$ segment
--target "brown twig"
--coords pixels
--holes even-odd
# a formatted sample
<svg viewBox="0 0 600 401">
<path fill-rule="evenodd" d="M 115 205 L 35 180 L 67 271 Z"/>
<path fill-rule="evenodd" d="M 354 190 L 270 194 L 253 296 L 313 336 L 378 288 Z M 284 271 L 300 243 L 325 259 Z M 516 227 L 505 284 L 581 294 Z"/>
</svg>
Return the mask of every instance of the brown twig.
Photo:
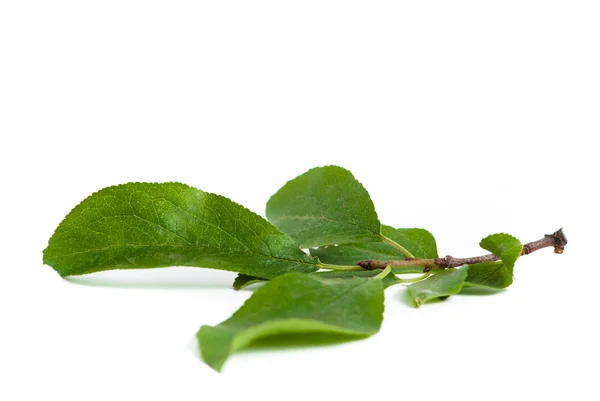
<svg viewBox="0 0 600 401">
<path fill-rule="evenodd" d="M 364 260 L 357 263 L 360 266 L 367 270 L 382 269 L 389 265 L 395 267 L 424 267 L 423 272 L 427 272 L 435 268 L 442 269 L 458 267 L 467 264 L 498 261 L 499 259 L 495 254 L 488 254 L 480 256 L 467 258 L 455 258 L 449 255 L 442 258 L 428 259 L 410 258 L 385 262 L 374 260 Z M 548 247 L 553 247 L 555 253 L 562 254 L 567 243 L 567 240 L 561 228 L 552 234 L 547 234 L 542 239 L 528 243 L 523 246 L 522 255 L 527 255 L 540 249 Z"/>
</svg>

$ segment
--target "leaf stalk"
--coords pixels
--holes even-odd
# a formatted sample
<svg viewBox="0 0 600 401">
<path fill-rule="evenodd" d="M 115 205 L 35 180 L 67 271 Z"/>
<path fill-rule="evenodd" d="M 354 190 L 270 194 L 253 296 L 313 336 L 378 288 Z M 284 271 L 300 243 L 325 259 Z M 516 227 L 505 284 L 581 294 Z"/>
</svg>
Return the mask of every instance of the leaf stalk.
<svg viewBox="0 0 600 401">
<path fill-rule="evenodd" d="M 397 249 L 404 254 L 406 258 L 414 258 L 414 255 L 404 247 L 399 244 L 395 241 L 382 234 L 380 234 L 381 237 L 383 241 L 384 242 L 388 244 Z"/>
<path fill-rule="evenodd" d="M 380 280 L 384 278 L 389 274 L 391 273 L 391 266 L 387 266 L 382 270 L 383 271 L 372 278 L 377 279 L 379 279 Z"/>
</svg>

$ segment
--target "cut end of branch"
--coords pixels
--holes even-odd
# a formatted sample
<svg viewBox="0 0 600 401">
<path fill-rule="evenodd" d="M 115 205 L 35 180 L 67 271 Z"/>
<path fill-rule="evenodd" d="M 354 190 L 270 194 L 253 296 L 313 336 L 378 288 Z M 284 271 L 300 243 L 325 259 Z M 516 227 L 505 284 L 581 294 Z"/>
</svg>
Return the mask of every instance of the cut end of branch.
<svg viewBox="0 0 600 401">
<path fill-rule="evenodd" d="M 551 234 L 546 234 L 543 239 L 529 243 L 524 245 L 522 253 L 523 255 L 527 255 L 533 252 L 546 247 L 553 247 L 556 254 L 562 254 L 568 242 L 562 228 Z"/>
<path fill-rule="evenodd" d="M 363 260 L 357 263 L 361 267 L 367 270 L 383 269 L 387 266 L 402 267 L 423 267 L 423 272 L 428 273 L 434 270 L 441 270 L 451 268 L 456 268 L 465 265 L 470 265 L 487 262 L 494 262 L 501 259 L 492 253 L 490 254 L 467 258 L 455 258 L 449 255 L 432 259 L 408 258 L 401 260 L 392 260 L 387 262 L 383 262 L 375 260 Z M 562 254 L 568 242 L 562 228 L 552 234 L 547 234 L 541 239 L 523 245 L 522 255 L 527 255 L 531 253 L 544 248 L 553 247 L 555 253 Z"/>
<path fill-rule="evenodd" d="M 363 260 L 359 262 L 356 264 L 367 270 L 383 269 L 387 267 L 387 263 L 375 260 Z"/>
<path fill-rule="evenodd" d="M 565 246 L 566 246 L 568 242 L 563 230 L 562 226 L 561 228 L 552 234 L 548 235 L 545 235 L 545 237 L 549 237 L 553 239 L 554 243 L 554 253 L 561 254 L 564 252 Z"/>
<path fill-rule="evenodd" d="M 443 258 L 436 258 L 434 259 L 436 267 L 443 269 L 454 267 L 452 264 L 455 258 L 449 255 L 447 255 Z"/>
</svg>

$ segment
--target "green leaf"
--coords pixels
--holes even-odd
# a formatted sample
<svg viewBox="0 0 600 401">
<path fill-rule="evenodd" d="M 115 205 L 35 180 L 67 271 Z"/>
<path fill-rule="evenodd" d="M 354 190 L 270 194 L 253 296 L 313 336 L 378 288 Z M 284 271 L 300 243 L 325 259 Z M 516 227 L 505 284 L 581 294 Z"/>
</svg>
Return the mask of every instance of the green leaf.
<svg viewBox="0 0 600 401">
<path fill-rule="evenodd" d="M 357 277 L 374 277 L 381 273 L 380 269 L 375 270 L 339 271 L 318 271 L 311 274 L 316 275 L 323 279 L 351 279 Z M 239 290 L 256 283 L 263 282 L 268 280 L 242 274 L 238 274 L 234 281 L 233 286 L 234 290 Z M 387 274 L 382 280 L 384 290 L 394 284 L 403 283 L 400 279 L 393 274 Z M 422 272 L 422 268 L 417 268 L 417 272 Z"/>
<path fill-rule="evenodd" d="M 395 229 L 392 227 L 382 224 L 381 233 L 392 240 L 401 245 L 412 253 L 417 258 L 429 259 L 438 257 L 437 247 L 435 239 L 429 231 L 419 228 L 401 228 Z"/>
<path fill-rule="evenodd" d="M 327 271 L 312 273 L 312 275 L 316 275 L 323 279 L 352 279 L 357 278 L 375 277 L 383 271 L 380 269 L 375 270 L 349 271 Z M 384 289 L 396 284 L 403 283 L 398 277 L 391 273 L 381 279 Z"/>
<path fill-rule="evenodd" d="M 267 281 L 268 280 L 256 277 L 243 274 L 239 273 L 234 280 L 233 285 L 234 290 L 238 291 L 253 284 L 265 281 Z"/>
<path fill-rule="evenodd" d="M 43 261 L 54 268 L 61 276 L 78 275 L 112 269 L 149 268 L 171 266 L 196 266 L 228 270 L 264 278 L 272 278 L 290 271 L 310 272 L 318 270 L 318 260 L 305 254 L 296 242 L 262 218 L 240 205 L 224 197 L 199 190 L 180 183 L 131 183 L 101 189 L 77 205 L 59 225 L 44 252 Z"/>
<path fill-rule="evenodd" d="M 348 170 L 335 166 L 327 166 L 312 169 L 286 183 L 268 202 L 266 212 L 268 220 L 300 243 L 303 248 L 366 241 L 381 241 L 380 224 L 373 204 L 366 189 L 354 177 Z"/>
<path fill-rule="evenodd" d="M 481 240 L 480 245 L 482 248 L 489 251 L 501 259 L 506 264 L 511 264 L 513 265 L 520 256 L 523 248 L 521 242 L 516 238 L 511 235 L 503 233 L 493 234 Z"/>
<path fill-rule="evenodd" d="M 293 333 L 313 333 L 317 332 L 362 337 L 371 335 L 379 331 L 383 317 L 383 302 L 384 298 L 381 280 L 365 278 L 355 278 L 351 280 L 337 279 L 322 279 L 313 274 L 290 273 L 271 280 L 260 288 L 247 300 L 245 304 L 228 319 L 216 326 L 202 326 L 197 334 L 202 357 L 206 363 L 214 369 L 220 371 L 224 363 L 231 354 L 257 340 L 269 336 Z"/>
<path fill-rule="evenodd" d="M 387 243 L 381 242 L 360 242 L 333 246 L 329 246 L 309 249 L 312 256 L 317 256 L 322 263 L 342 265 L 354 265 L 359 261 L 369 259 L 382 261 L 399 260 L 404 259 L 404 255 L 401 251 Z M 415 257 L 422 258 L 438 258 L 436 242 L 432 234 L 426 230 L 418 228 L 404 228 L 394 229 L 392 226 L 381 225 L 381 233 L 410 251 Z M 415 272 L 420 272 L 423 268 L 416 268 Z"/>
<path fill-rule="evenodd" d="M 356 265 L 358 261 L 369 259 L 384 261 L 404 259 L 404 255 L 387 244 L 380 242 L 364 242 L 362 243 L 354 243 L 335 246 L 327 246 L 309 249 L 311 255 L 318 257 L 322 263 L 338 265 Z"/>
<path fill-rule="evenodd" d="M 439 272 L 422 281 L 413 284 L 408 287 L 408 293 L 416 308 L 431 300 L 456 294 L 462 289 L 469 270 L 469 266 L 464 266 L 458 269 L 450 268 Z"/>
<path fill-rule="evenodd" d="M 508 234 L 501 233 L 491 235 L 485 238 L 480 242 L 480 246 L 484 249 L 488 250 L 501 259 L 501 262 L 487 262 L 470 265 L 467 282 L 474 285 L 499 289 L 508 287 L 512 284 L 514 265 L 516 261 L 520 256 L 522 251 L 522 245 L 520 241 L 514 237 Z"/>
</svg>

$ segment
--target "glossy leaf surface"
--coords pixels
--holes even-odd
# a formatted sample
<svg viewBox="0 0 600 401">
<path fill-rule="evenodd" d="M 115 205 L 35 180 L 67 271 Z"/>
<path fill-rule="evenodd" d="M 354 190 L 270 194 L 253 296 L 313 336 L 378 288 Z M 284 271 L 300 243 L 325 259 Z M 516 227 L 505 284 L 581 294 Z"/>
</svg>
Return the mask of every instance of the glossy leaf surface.
<svg viewBox="0 0 600 401">
<path fill-rule="evenodd" d="M 314 168 L 288 182 L 275 194 L 269 200 L 266 210 L 266 216 L 270 222 L 299 242 L 303 248 L 364 241 L 381 241 L 380 232 L 380 224 L 373 204 L 366 189 L 354 177 L 348 170 L 335 166 L 328 166 Z"/>
<path fill-rule="evenodd" d="M 113 269 L 124 269 L 172 266 L 195 266 L 228 270 L 265 278 L 272 278 L 290 271 L 310 272 L 318 270 L 317 259 L 306 255 L 295 241 L 262 218 L 240 205 L 224 197 L 199 190 L 180 183 L 131 183 L 106 188 L 95 193 L 77 205 L 59 225 L 44 252 L 43 260 L 62 276 L 78 275 Z"/>
</svg>

